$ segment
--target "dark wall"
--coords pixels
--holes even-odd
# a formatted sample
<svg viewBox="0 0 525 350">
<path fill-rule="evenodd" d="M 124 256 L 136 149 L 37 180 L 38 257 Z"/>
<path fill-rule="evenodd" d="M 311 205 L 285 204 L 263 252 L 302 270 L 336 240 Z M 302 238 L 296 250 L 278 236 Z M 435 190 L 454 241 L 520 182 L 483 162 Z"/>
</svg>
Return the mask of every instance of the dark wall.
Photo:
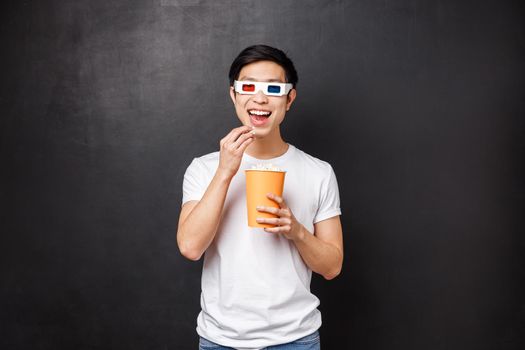
<svg viewBox="0 0 525 350">
<path fill-rule="evenodd" d="M 250 44 L 264 43 L 283 48 L 295 62 L 299 74 L 298 99 L 282 127 L 285 140 L 333 165 L 340 185 L 346 258 L 342 274 L 331 282 L 315 276 L 312 288 L 321 300 L 323 349 L 522 349 L 525 344 L 524 132 L 525 128 L 525 15 L 519 1 L 200 1 L 194 0 L 114 1 L 4 1 L 1 6 L 0 153 L 1 158 L 0 263 L 0 349 L 196 349 L 195 322 L 199 307 L 201 262 L 188 262 L 177 252 L 176 237 L 183 175 L 192 158 L 218 149 L 218 141 L 238 123 L 228 96 L 227 70 L 236 53 Z"/>
</svg>

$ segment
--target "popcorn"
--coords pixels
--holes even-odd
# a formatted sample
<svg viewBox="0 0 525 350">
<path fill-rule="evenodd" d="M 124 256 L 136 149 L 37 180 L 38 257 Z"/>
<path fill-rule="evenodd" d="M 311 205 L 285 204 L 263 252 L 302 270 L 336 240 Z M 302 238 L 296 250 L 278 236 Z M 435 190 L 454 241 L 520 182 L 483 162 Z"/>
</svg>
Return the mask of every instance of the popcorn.
<svg viewBox="0 0 525 350">
<path fill-rule="evenodd" d="M 271 171 L 284 172 L 284 170 L 270 163 L 259 163 L 255 165 L 252 165 L 251 170 Z"/>
</svg>

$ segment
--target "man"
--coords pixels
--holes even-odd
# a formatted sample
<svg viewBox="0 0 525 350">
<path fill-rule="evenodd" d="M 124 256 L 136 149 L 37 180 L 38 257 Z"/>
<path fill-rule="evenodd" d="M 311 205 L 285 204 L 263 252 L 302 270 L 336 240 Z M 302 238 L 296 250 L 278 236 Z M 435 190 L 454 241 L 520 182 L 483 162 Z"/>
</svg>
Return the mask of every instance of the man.
<svg viewBox="0 0 525 350">
<path fill-rule="evenodd" d="M 292 62 L 281 50 L 263 45 L 254 45 L 243 50 L 233 62 L 229 73 L 231 98 L 242 126 L 234 129 L 220 141 L 220 151 L 194 159 L 186 171 L 183 186 L 183 204 L 178 225 L 177 240 L 180 251 L 187 259 L 198 260 L 205 253 L 202 277 L 201 311 L 196 322 L 201 349 L 320 349 L 320 340 L 318 330 L 321 325 L 321 316 L 317 308 L 319 301 L 310 291 L 311 272 L 316 272 L 328 279 L 336 277 L 342 268 L 343 249 L 338 186 L 334 172 L 329 164 L 307 154 L 284 141 L 279 128 L 296 97 L 297 74 Z M 244 170 L 261 163 L 277 166 L 286 171 L 285 183 L 282 197 L 272 194 L 267 194 L 280 208 L 258 207 L 258 211 L 275 214 L 276 218 L 256 220 L 261 223 L 275 224 L 272 228 L 251 228 L 247 225 Z"/>
</svg>

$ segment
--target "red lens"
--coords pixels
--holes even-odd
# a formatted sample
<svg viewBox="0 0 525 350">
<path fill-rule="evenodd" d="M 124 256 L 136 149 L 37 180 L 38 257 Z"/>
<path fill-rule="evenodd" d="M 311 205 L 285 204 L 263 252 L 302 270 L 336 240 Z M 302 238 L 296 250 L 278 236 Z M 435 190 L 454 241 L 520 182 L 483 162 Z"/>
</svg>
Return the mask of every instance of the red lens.
<svg viewBox="0 0 525 350">
<path fill-rule="evenodd" d="M 242 87 L 242 91 L 251 92 L 255 91 L 255 85 L 253 84 L 243 84 Z"/>
</svg>

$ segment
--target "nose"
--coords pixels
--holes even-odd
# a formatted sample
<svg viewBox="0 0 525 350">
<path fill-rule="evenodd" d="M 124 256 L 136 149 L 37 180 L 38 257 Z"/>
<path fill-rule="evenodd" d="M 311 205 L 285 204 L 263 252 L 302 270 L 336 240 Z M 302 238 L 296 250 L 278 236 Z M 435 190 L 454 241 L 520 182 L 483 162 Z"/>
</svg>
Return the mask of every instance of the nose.
<svg viewBox="0 0 525 350">
<path fill-rule="evenodd" d="M 260 90 L 254 95 L 253 96 L 253 101 L 260 104 L 263 104 L 268 102 L 268 97 Z"/>
</svg>

